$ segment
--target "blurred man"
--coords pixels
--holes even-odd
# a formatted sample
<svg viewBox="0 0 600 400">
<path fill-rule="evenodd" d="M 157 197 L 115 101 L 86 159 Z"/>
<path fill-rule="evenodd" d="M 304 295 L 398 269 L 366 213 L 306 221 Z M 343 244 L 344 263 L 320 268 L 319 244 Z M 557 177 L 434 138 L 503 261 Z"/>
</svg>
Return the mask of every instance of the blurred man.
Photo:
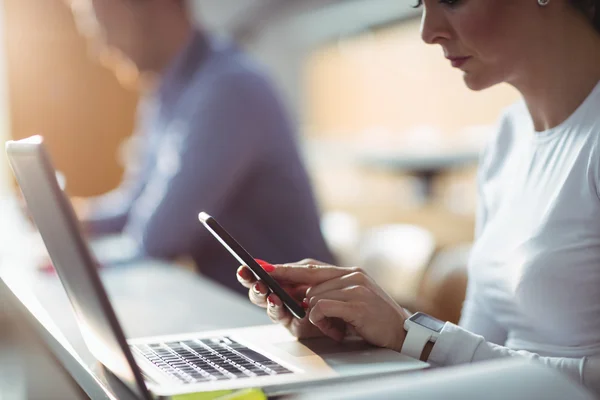
<svg viewBox="0 0 600 400">
<path fill-rule="evenodd" d="M 212 39 L 207 33 L 193 27 L 192 19 L 184 0 L 81 0 L 73 5 L 79 28 L 91 39 L 121 53 L 143 74 L 155 76 L 157 84 L 140 102 L 136 136 L 142 145 L 138 162 L 128 166 L 124 182 L 114 191 L 90 201 L 82 218 L 89 232 L 99 234 L 124 232 L 137 240 L 141 254 L 166 259 L 190 256 L 204 275 L 239 291 L 235 274 L 237 263 L 205 229 L 197 219 L 198 212 L 205 211 L 213 215 L 256 257 L 277 263 L 311 257 L 326 261 L 332 260 L 319 229 L 319 217 L 307 175 L 301 161 L 289 120 L 270 83 L 252 61 L 229 44 Z"/>
</svg>

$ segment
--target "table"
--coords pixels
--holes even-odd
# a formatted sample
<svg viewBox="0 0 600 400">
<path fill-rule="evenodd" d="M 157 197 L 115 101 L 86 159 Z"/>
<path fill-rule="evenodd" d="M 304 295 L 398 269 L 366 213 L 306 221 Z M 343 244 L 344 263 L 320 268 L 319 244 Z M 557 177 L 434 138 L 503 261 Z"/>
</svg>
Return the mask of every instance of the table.
<svg viewBox="0 0 600 400">
<path fill-rule="evenodd" d="M 360 164 L 368 168 L 373 168 L 388 171 L 395 173 L 412 175 L 419 179 L 421 183 L 420 195 L 423 199 L 427 199 L 432 193 L 433 182 L 437 177 L 451 169 L 477 165 L 479 158 L 479 150 L 449 151 L 443 151 L 420 154 L 398 151 L 371 151 L 360 152 L 357 159 Z"/>
<path fill-rule="evenodd" d="M 191 272 L 170 265 L 149 261 L 105 269 L 101 275 L 122 326 L 128 338 L 182 333 L 188 332 L 249 326 L 270 323 L 264 312 L 253 306 L 241 296 L 222 288 Z M 19 281 L 16 277 L 2 276 L 3 288 L 11 298 L 12 309 L 21 314 L 30 313 L 26 317 L 29 323 L 45 341 L 58 358 L 72 365 L 71 372 L 86 393 L 94 398 L 111 398 L 110 390 L 105 397 L 99 397 L 97 378 L 102 382 L 103 377 L 98 377 L 96 360 L 88 350 L 79 331 L 65 293 L 56 276 L 38 275 L 29 281 Z"/>
</svg>

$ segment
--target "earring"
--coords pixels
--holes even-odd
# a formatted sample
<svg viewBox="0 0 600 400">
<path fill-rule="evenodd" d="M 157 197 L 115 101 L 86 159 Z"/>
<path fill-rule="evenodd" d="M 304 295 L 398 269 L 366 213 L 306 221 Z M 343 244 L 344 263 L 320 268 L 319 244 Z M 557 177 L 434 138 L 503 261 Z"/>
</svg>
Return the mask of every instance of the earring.
<svg viewBox="0 0 600 400">
<path fill-rule="evenodd" d="M 548 5 L 550 1 L 551 0 L 538 0 L 538 4 L 543 7 Z"/>
</svg>

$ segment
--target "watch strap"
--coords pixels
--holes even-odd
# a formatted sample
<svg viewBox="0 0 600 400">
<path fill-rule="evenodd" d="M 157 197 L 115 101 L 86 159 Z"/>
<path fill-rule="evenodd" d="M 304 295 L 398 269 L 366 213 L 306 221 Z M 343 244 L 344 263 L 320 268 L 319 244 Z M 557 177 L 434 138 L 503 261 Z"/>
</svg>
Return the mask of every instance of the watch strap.
<svg viewBox="0 0 600 400">
<path fill-rule="evenodd" d="M 413 325 L 407 332 L 404 342 L 401 349 L 401 353 L 408 356 L 419 360 L 425 346 L 430 340 L 432 336 L 432 332 L 428 329 Z"/>
</svg>

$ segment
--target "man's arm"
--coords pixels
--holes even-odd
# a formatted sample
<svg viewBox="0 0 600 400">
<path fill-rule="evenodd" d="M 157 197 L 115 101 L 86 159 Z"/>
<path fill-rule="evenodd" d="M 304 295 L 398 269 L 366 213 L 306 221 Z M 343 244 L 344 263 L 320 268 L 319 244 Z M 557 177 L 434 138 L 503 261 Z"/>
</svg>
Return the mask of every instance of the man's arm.
<svg viewBox="0 0 600 400">
<path fill-rule="evenodd" d="M 130 208 L 135 196 L 138 192 L 136 183 L 142 183 L 136 179 L 132 181 L 126 180 L 116 189 L 103 195 L 89 199 L 74 199 L 73 203 L 85 231 L 94 234 L 101 235 L 121 232 L 126 224 Z"/>
<path fill-rule="evenodd" d="M 125 168 L 124 178 L 117 188 L 103 195 L 81 200 L 75 198 L 74 205 L 80 220 L 85 230 L 92 234 L 107 234 L 121 232 L 127 223 L 128 215 L 133 203 L 143 190 L 150 165 L 150 137 L 149 132 L 152 128 L 152 122 L 155 111 L 153 102 L 149 99 L 141 99 L 137 112 L 136 123 L 136 132 L 129 140 L 129 146 L 134 145 L 133 152 L 135 156 L 128 159 Z"/>
<path fill-rule="evenodd" d="M 280 107 L 271 95 L 270 87 L 260 76 L 239 73 L 221 77 L 213 84 L 208 93 L 205 92 L 192 119 L 180 122 L 187 125 L 182 128 L 187 132 L 180 143 L 176 143 L 179 153 L 178 159 L 164 155 L 164 162 L 157 162 L 156 172 L 150 178 L 144 192 L 136 202 L 130 216 L 131 220 L 126 230 L 139 241 L 143 252 L 152 257 L 173 258 L 189 253 L 193 245 L 192 241 L 202 229 L 196 215 L 203 210 L 217 214 L 237 185 L 261 158 L 261 147 L 270 131 L 285 129 Z"/>
</svg>

